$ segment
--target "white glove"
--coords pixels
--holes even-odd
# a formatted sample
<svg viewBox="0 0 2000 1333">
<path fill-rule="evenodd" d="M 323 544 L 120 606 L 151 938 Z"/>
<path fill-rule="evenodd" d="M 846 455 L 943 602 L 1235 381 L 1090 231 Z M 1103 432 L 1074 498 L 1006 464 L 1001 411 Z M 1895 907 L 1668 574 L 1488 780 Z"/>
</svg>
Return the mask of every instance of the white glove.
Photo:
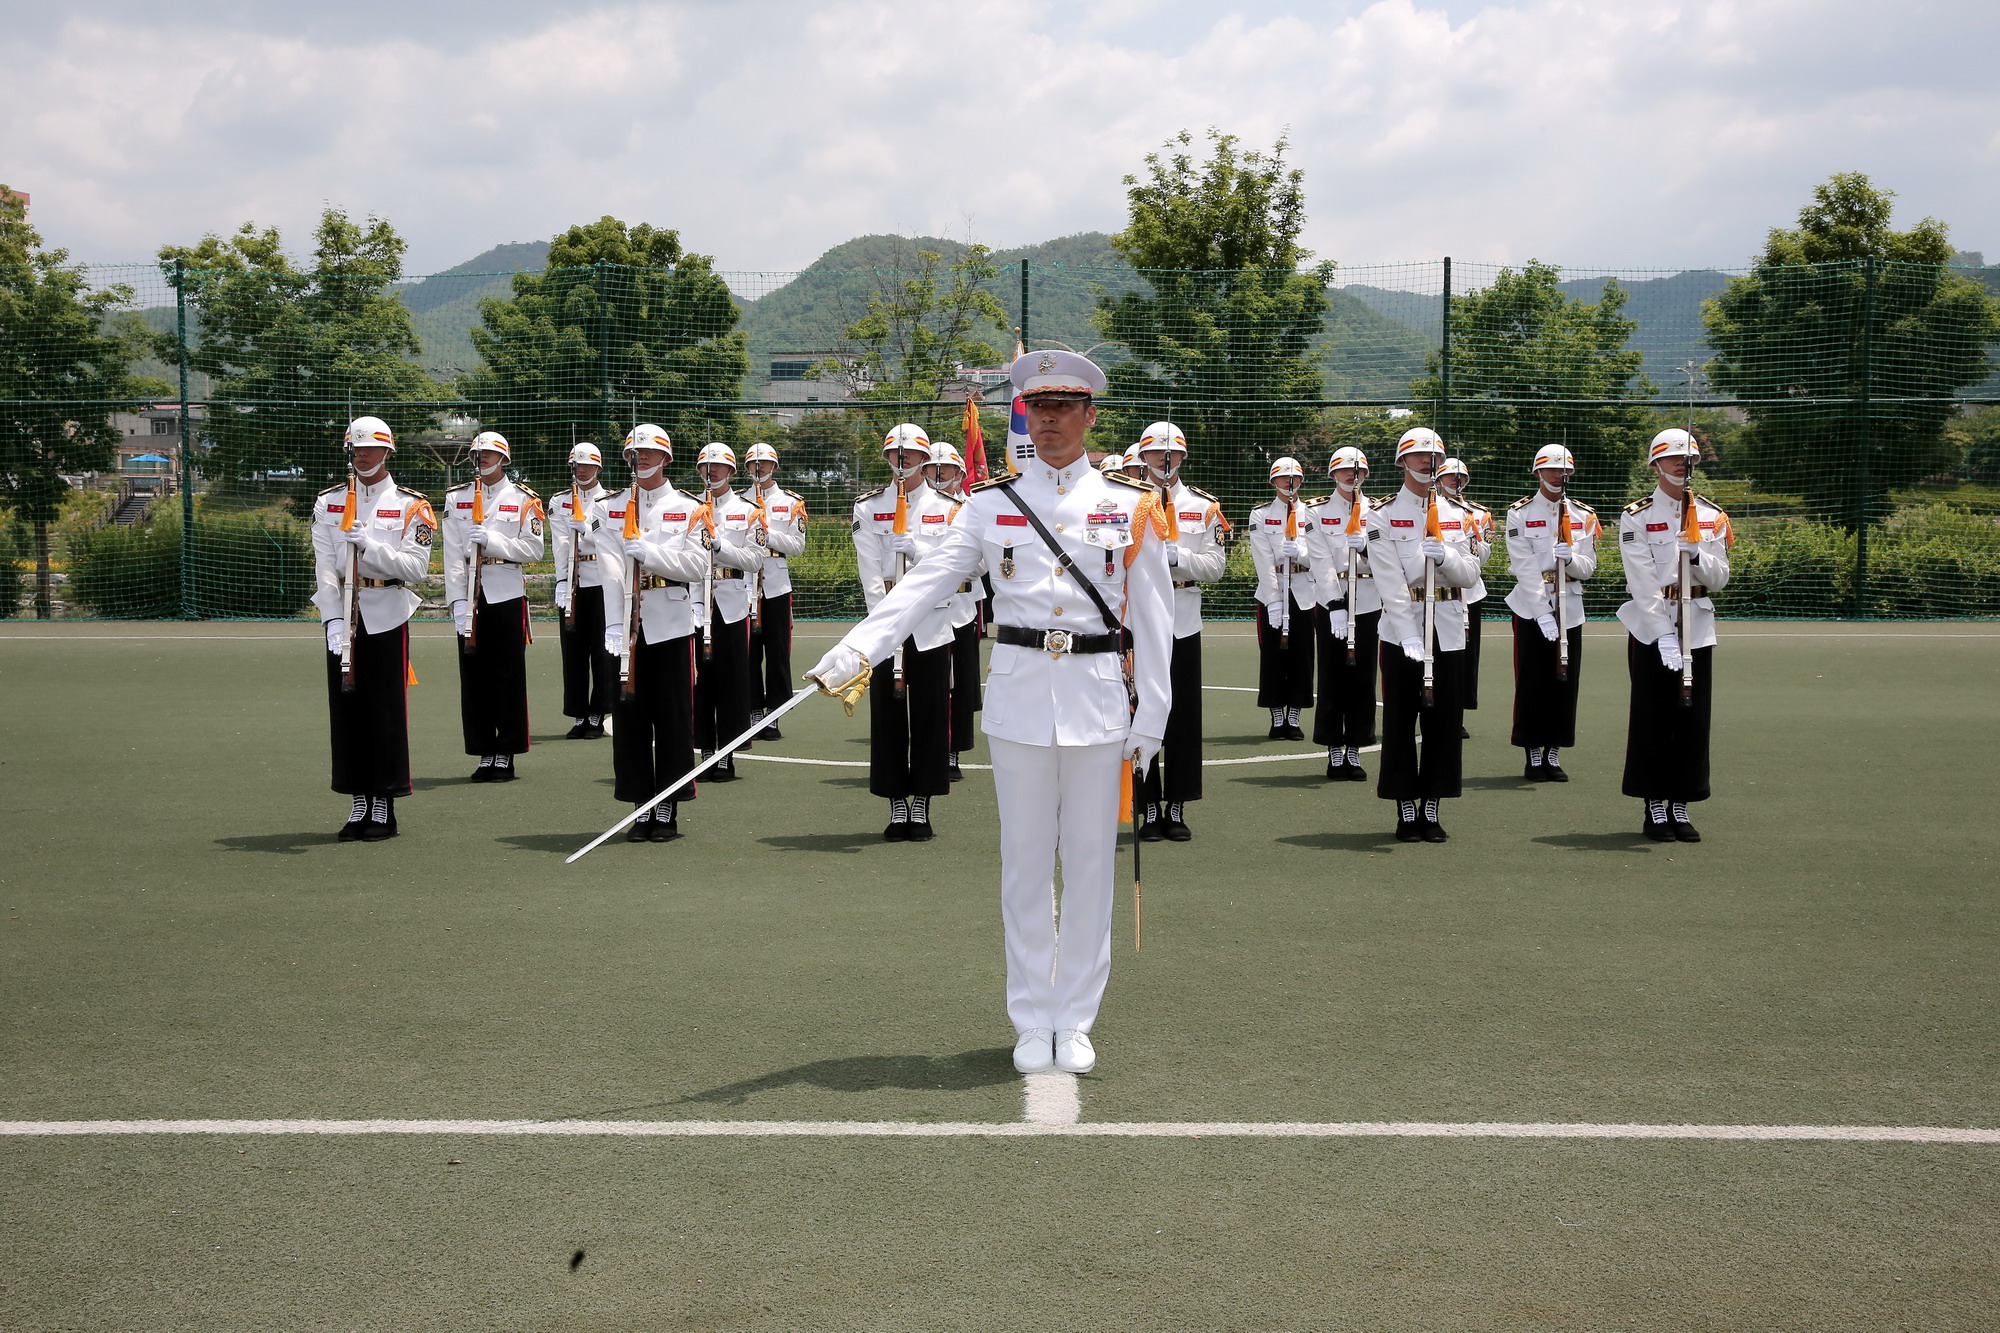
<svg viewBox="0 0 2000 1333">
<path fill-rule="evenodd" d="M 1547 640 L 1553 643 L 1559 636 L 1559 631 L 1554 615 L 1549 613 L 1542 613 L 1536 617 L 1536 624 Z"/>
<path fill-rule="evenodd" d="M 1274 628 L 1281 626 L 1284 613 L 1284 603 L 1281 597 L 1268 604 L 1269 624 Z"/>
<path fill-rule="evenodd" d="M 1425 537 L 1421 543 L 1421 550 L 1424 557 L 1429 560 L 1436 562 L 1441 562 L 1445 553 L 1444 543 L 1439 538 Z"/>
<path fill-rule="evenodd" d="M 1490 541 L 1476 540 L 1470 544 L 1472 552 L 1476 560 L 1484 562 L 1490 554 L 1492 548 Z"/>
<path fill-rule="evenodd" d="M 1422 662 L 1424 655 L 1424 649 L 1422 639 L 1415 637 L 1403 639 L 1401 645 L 1402 650 L 1408 660 Z"/>
<path fill-rule="evenodd" d="M 1329 613 L 1330 636 L 1337 639 L 1344 639 L 1346 635 L 1349 612 L 1344 608 L 1330 608 Z"/>
<path fill-rule="evenodd" d="M 626 557 L 643 565 L 648 546 L 641 537 L 624 538 L 623 545 L 623 550 Z"/>
<path fill-rule="evenodd" d="M 861 672 L 865 664 L 860 653 L 840 642 L 827 652 L 817 664 L 806 673 L 807 677 L 817 680 L 830 690 L 837 689 L 854 680 Z"/>
<path fill-rule="evenodd" d="M 1281 552 L 1285 557 L 1296 560 L 1304 557 L 1304 548 L 1301 542 L 1295 539 L 1288 539 L 1282 543 Z"/>
<path fill-rule="evenodd" d="M 1554 560 L 1563 563 L 1571 561 L 1573 557 L 1573 547 L 1570 543 L 1558 542 L 1553 545 L 1552 552 Z"/>
<path fill-rule="evenodd" d="M 358 524 L 352 528 L 342 533 L 343 539 L 350 545 L 364 549 L 370 544 L 369 530 Z"/>
<path fill-rule="evenodd" d="M 1348 549 L 1359 552 L 1366 552 L 1368 545 L 1368 536 L 1365 530 L 1352 533 L 1344 533 L 1345 543 Z"/>
<path fill-rule="evenodd" d="M 1139 768 L 1142 773 L 1148 771 L 1163 746 L 1163 738 L 1135 732 L 1129 738 L 1130 748 L 1127 755 L 1136 754 Z"/>
<path fill-rule="evenodd" d="M 1172 541 L 1163 544 L 1169 566 L 1176 567 L 1180 564 L 1183 549 L 1180 543 L 1176 541 Z"/>
<path fill-rule="evenodd" d="M 483 548 L 489 543 L 490 535 L 483 524 L 473 524 L 468 527 L 467 538 L 469 544 Z"/>
<path fill-rule="evenodd" d="M 1674 633 L 1662 634 L 1657 643 L 1662 663 L 1669 670 L 1679 670 L 1683 663 L 1683 654 L 1678 635 Z"/>
<path fill-rule="evenodd" d="M 585 512 L 572 515 L 569 521 L 572 527 L 579 533 L 586 533 L 592 530 L 592 525 L 595 521 L 589 513 Z"/>
<path fill-rule="evenodd" d="M 323 626 L 326 638 L 327 650 L 330 654 L 338 654 L 342 652 L 346 640 L 344 618 L 335 618 L 325 622 Z"/>
<path fill-rule="evenodd" d="M 457 634 L 461 637 L 469 636 L 472 629 L 472 609 L 464 599 L 452 603 L 452 614 Z"/>
<path fill-rule="evenodd" d="M 909 556 L 913 559 L 919 555 L 919 549 L 914 537 L 908 534 L 891 535 L 890 542 L 890 548 L 892 552 Z"/>
<path fill-rule="evenodd" d="M 1701 549 L 1700 543 L 1681 540 L 1676 543 L 1681 553 L 1698 559 Z"/>
<path fill-rule="evenodd" d="M 558 580 L 555 587 L 554 600 L 558 609 L 567 610 L 570 603 L 570 586 L 568 580 Z"/>
</svg>

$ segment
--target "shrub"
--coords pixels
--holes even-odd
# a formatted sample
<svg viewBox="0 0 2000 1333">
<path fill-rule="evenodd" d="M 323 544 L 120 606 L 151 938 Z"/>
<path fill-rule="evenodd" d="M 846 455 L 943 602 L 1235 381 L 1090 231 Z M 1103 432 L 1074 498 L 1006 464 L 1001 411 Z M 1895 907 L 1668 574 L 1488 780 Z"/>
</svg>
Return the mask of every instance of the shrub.
<svg viewBox="0 0 2000 1333">
<path fill-rule="evenodd" d="M 193 533 L 194 577 L 190 592 L 194 616 L 216 618 L 291 618 L 307 609 L 316 583 L 307 526 L 275 510 L 215 513 L 198 509 Z M 174 507 L 148 523 L 122 528 L 114 525 L 74 532 L 69 538 L 70 598 L 101 616 L 120 619 L 177 617 L 182 614 L 182 516 Z"/>
</svg>

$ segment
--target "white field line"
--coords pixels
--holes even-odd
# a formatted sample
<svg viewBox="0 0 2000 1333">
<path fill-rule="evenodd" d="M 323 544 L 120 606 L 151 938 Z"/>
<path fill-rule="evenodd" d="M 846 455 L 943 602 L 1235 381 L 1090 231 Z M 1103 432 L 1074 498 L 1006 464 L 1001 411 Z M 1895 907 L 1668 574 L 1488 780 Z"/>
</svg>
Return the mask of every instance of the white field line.
<svg viewBox="0 0 2000 1333">
<path fill-rule="evenodd" d="M 1658 1140 L 1910 1143 L 1948 1145 L 2000 1145 L 2000 1129 L 1922 1126 L 1432 1122 L 1070 1122 L 1053 1119 L 1007 1123 L 699 1120 L 647 1121 L 412 1119 L 334 1120 L 330 1119 L 17 1121 L 0 1122 L 0 1137 L 150 1136 L 175 1135 L 253 1136 L 262 1135 L 337 1136 L 418 1135 L 530 1137 L 732 1138 L 745 1137 L 869 1137 L 964 1138 L 1032 1137 L 1193 1138 L 1354 1138 Z"/>
<path fill-rule="evenodd" d="M 1023 1122 L 1028 1125 L 1051 1126 L 1074 1126 L 1081 1121 L 1080 1093 L 1077 1075 L 1053 1071 L 1024 1075 L 1024 1103 Z"/>
</svg>

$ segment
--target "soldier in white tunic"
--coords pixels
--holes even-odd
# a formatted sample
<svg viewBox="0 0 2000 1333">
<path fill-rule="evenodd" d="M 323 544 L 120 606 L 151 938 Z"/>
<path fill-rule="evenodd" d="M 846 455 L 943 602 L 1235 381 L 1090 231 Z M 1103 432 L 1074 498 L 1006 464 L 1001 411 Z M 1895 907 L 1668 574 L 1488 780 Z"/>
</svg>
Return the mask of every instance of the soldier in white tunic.
<svg viewBox="0 0 2000 1333">
<path fill-rule="evenodd" d="M 1463 668 L 1463 706 L 1465 711 L 1476 711 L 1479 706 L 1479 683 L 1483 637 L 1483 603 L 1489 593 L 1483 579 L 1483 566 L 1492 549 L 1494 522 L 1490 509 L 1466 497 L 1465 488 L 1469 482 L 1469 469 L 1461 459 L 1448 457 L 1438 472 L 1437 484 L 1441 495 L 1466 512 L 1461 531 L 1446 534 L 1467 548 L 1475 563 L 1474 581 L 1463 593 L 1466 610 L 1466 647 Z"/>
<path fill-rule="evenodd" d="M 1575 465 L 1570 450 L 1553 444 L 1539 450 L 1530 469 L 1538 484 L 1536 492 L 1515 502 L 1507 511 L 1505 541 L 1514 586 L 1505 600 L 1513 615 L 1515 690 L 1511 744 L 1526 751 L 1525 780 L 1568 782 L 1560 757 L 1561 749 L 1575 745 L 1576 713 L 1582 667 L 1584 610 L 1583 585 L 1595 572 L 1600 524 L 1593 509 L 1565 495 Z"/>
<path fill-rule="evenodd" d="M 963 780 L 959 754 L 972 747 L 980 698 L 980 640 L 984 633 L 980 618 L 985 591 L 980 578 L 969 580 L 953 598 L 952 615 L 953 634 L 950 681 L 950 737 L 947 769 L 950 782 Z M 948 442 L 934 441 L 935 460 L 931 485 L 948 498 L 961 505 L 965 498 L 966 466 L 958 449 Z"/>
<path fill-rule="evenodd" d="M 575 444 L 568 457 L 573 484 L 557 493 L 551 504 L 549 534 L 554 558 L 565 715 L 573 720 L 567 739 L 596 739 L 605 736 L 603 721 L 610 714 L 616 682 L 616 663 L 603 649 L 605 621 L 604 578 L 593 538 L 604 519 L 605 488 L 601 485 L 602 454 L 594 443 Z"/>
<path fill-rule="evenodd" d="M 1700 448 L 1689 432 L 1676 428 L 1660 432 L 1650 444 L 1649 461 L 1659 480 L 1654 492 L 1624 509 L 1620 523 L 1620 544 L 1629 598 L 1617 612 L 1627 631 L 1631 699 L 1622 790 L 1645 803 L 1641 832 L 1656 841 L 1700 842 L 1701 836 L 1688 819 L 1687 805 L 1710 798 L 1709 756 L 1713 654 L 1717 636 L 1712 593 L 1728 584 L 1733 535 L 1726 512 L 1689 489 Z"/>
<path fill-rule="evenodd" d="M 329 488 L 317 497 L 311 530 L 316 570 L 315 603 L 326 633 L 333 790 L 351 798 L 348 819 L 336 836 L 342 841 L 381 841 L 398 834 L 394 800 L 411 793 L 406 694 L 409 673 L 408 620 L 421 601 L 413 586 L 427 578 L 436 538 L 436 518 L 424 495 L 395 485 L 386 466 L 395 449 L 392 430 L 381 419 L 365 415 L 348 425 L 344 442 L 352 467 L 349 483 Z M 352 674 L 342 672 L 344 655 Z"/>
<path fill-rule="evenodd" d="M 793 595 L 788 561 L 805 553 L 807 512 L 803 496 L 778 486 L 776 479 L 779 463 L 777 452 L 769 443 L 752 443 L 745 455 L 745 466 L 751 480 L 746 496 L 761 511 L 753 535 L 764 554 L 752 577 L 755 602 L 750 635 L 749 678 L 753 702 L 753 721 L 786 701 L 792 694 Z M 759 730 L 756 739 L 766 741 L 782 739 L 775 723 Z"/>
<path fill-rule="evenodd" d="M 470 482 L 447 493 L 443 523 L 445 593 L 460 641 L 461 728 L 465 753 L 479 757 L 471 782 L 507 782 L 518 776 L 514 758 L 531 747 L 525 650 L 530 640 L 527 599 L 522 567 L 540 559 L 544 551 L 544 514 L 539 496 L 505 475 L 511 447 L 499 433 L 488 431 L 475 436 L 469 449 L 476 475 Z"/>
<path fill-rule="evenodd" d="M 739 735 L 749 726 L 753 685 L 750 663 L 751 576 L 763 561 L 760 518 L 755 504 L 730 486 L 737 467 L 734 452 L 726 443 L 707 444 L 698 456 L 697 470 L 703 489 L 702 502 L 690 524 L 701 528 L 709 547 L 712 564 L 701 612 L 698 666 L 694 695 L 694 738 L 704 758 Z M 733 753 L 708 771 L 708 780 L 721 783 L 737 778 Z"/>
<path fill-rule="evenodd" d="M 1371 504 L 1360 490 L 1368 474 L 1368 462 L 1360 449 L 1349 446 L 1335 451 L 1327 466 L 1336 492 L 1307 502 L 1305 542 L 1321 601 L 1319 620 L 1319 697 L 1312 740 L 1327 748 L 1326 778 L 1331 781 L 1366 782 L 1368 775 L 1360 761 L 1361 749 L 1377 743 L 1376 680 L 1381 601 L 1367 556 L 1367 515 Z"/>
<path fill-rule="evenodd" d="M 865 663 L 881 664 L 948 592 L 983 566 L 994 570 L 996 625 L 983 725 L 992 753 L 1001 830 L 1001 894 L 1007 970 L 1007 1009 L 1018 1036 L 1013 1061 L 1022 1072 L 1090 1070 L 1097 1059 L 1090 1035 L 1109 975 L 1114 866 L 1122 772 L 1136 763 L 1142 771 L 1159 751 L 1171 707 L 1172 588 L 1162 539 L 1141 510 L 1150 488 L 1094 471 L 1084 455 L 1084 435 L 1097 417 L 1090 397 L 1104 390 L 1104 373 L 1083 356 L 1040 350 L 1016 359 L 1011 380 L 1024 401 L 1035 453 L 1021 474 L 978 484 L 946 538 L 808 674 L 833 687 L 855 679 Z M 1131 633 L 1130 677 L 1121 669 L 1120 628 Z M 1063 874 L 1058 917 L 1052 914 L 1058 858 Z"/>
<path fill-rule="evenodd" d="M 1270 482 L 1276 494 L 1272 500 L 1252 510 L 1246 525 L 1257 579 L 1255 598 L 1262 610 L 1258 621 L 1259 667 L 1258 704 L 1270 711 L 1269 739 L 1305 740 L 1300 717 L 1314 702 L 1313 670 L 1318 602 L 1318 592 L 1303 537 L 1307 515 L 1298 498 L 1304 471 L 1295 458 L 1281 457 L 1270 466 Z"/>
</svg>

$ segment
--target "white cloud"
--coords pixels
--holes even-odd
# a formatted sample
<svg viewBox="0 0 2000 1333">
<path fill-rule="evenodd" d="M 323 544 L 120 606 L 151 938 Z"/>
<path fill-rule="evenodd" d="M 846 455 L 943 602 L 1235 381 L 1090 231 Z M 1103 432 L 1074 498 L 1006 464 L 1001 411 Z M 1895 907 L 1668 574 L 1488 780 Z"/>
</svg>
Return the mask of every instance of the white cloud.
<svg viewBox="0 0 2000 1333">
<path fill-rule="evenodd" d="M 1175 130 L 1213 125 L 1263 144 L 1288 128 L 1309 189 L 1312 248 L 1343 263 L 1434 256 L 1648 266 L 1739 263 L 1833 171 L 1861 169 L 1900 193 L 1906 221 L 1928 212 L 1955 224 L 1961 245 L 2000 249 L 1981 229 L 1995 211 L 2000 97 L 1977 64 L 2000 21 L 1971 4 L 1886 12 L 1848 0 L 1653 0 L 1624 5 L 1535 0 L 1512 6 L 1250 4 L 1214 20 L 1157 0 L 1102 0 L 1083 6 L 974 0 L 947 8 L 908 0 L 831 0 L 819 5 L 692 3 L 550 10 L 510 5 L 502 21 L 306 30 L 238 19 L 235 7 L 178 9 L 171 29 L 127 6 L 0 36 L 11 92 L 0 108 L 4 180 L 32 193 L 43 234 L 82 257 L 136 259 L 247 219 L 281 224 L 299 244 L 323 202 L 391 218 L 410 240 L 413 272 L 445 266 L 501 241 L 535 238 L 604 213 L 671 226 L 727 269 L 794 269 L 850 235 L 887 230 L 965 233 L 1003 246 L 1123 223 L 1123 175 Z"/>
</svg>

